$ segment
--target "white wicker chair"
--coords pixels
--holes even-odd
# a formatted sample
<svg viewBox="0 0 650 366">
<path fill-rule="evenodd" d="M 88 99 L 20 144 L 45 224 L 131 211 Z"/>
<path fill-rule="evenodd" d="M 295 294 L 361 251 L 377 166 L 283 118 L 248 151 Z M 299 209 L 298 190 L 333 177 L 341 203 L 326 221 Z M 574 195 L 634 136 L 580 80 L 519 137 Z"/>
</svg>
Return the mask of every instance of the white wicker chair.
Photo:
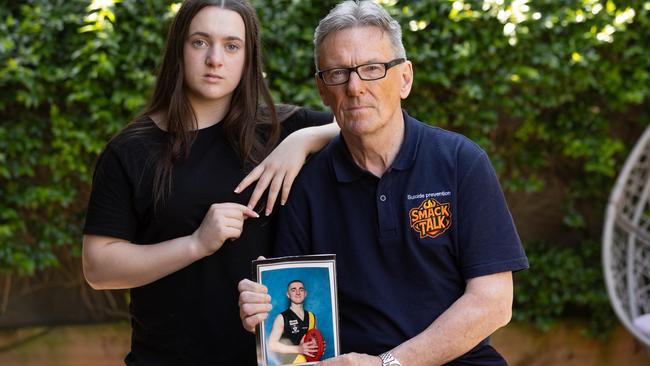
<svg viewBox="0 0 650 366">
<path fill-rule="evenodd" d="M 615 312 L 627 329 L 641 342 L 650 348 L 650 335 L 644 333 L 632 323 L 639 316 L 650 313 L 650 127 L 648 127 L 633 149 L 622 170 L 611 193 L 607 208 L 604 227 L 602 255 L 606 285 L 609 297 Z"/>
</svg>

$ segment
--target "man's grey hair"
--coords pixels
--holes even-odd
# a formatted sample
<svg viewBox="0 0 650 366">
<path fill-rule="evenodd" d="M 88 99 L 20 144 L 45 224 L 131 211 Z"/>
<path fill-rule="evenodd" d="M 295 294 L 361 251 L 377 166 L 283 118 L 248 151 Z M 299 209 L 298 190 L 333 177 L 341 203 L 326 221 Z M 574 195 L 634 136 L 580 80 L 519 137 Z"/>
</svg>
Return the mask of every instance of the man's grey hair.
<svg viewBox="0 0 650 366">
<path fill-rule="evenodd" d="M 319 22 L 314 34 L 314 56 L 316 68 L 319 69 L 319 57 L 320 47 L 328 35 L 344 29 L 356 27 L 376 27 L 380 29 L 388 35 L 396 58 L 406 58 L 406 53 L 402 41 L 402 33 L 400 25 L 382 6 L 372 1 L 366 0 L 348 0 L 340 3 L 330 11 L 328 15 Z"/>
</svg>

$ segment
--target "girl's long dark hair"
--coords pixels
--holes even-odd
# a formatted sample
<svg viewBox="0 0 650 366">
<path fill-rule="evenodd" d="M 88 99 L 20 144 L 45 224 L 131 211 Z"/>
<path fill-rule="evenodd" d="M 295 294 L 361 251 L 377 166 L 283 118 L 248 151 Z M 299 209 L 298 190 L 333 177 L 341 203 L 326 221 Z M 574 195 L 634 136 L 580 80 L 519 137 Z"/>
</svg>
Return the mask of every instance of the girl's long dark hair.
<svg viewBox="0 0 650 366">
<path fill-rule="evenodd" d="M 260 24 L 255 11 L 247 0 L 185 0 L 169 28 L 163 60 L 157 79 L 154 91 L 145 110 L 132 121 L 122 132 L 137 133 L 148 128 L 139 123 L 156 113 L 162 116 L 169 136 L 168 143 L 161 147 L 155 163 L 153 190 L 153 198 L 156 206 L 163 202 L 172 189 L 172 168 L 175 162 L 188 156 L 198 125 L 195 113 L 186 94 L 184 82 L 183 50 L 191 22 L 197 13 L 205 7 L 213 6 L 237 12 L 244 20 L 246 54 L 242 77 L 232 96 L 229 110 L 221 122 L 228 141 L 239 155 L 243 163 L 259 163 L 275 147 L 280 137 L 280 126 L 271 95 L 263 79 L 260 28 Z M 286 113 L 292 113 L 290 108 Z"/>
</svg>

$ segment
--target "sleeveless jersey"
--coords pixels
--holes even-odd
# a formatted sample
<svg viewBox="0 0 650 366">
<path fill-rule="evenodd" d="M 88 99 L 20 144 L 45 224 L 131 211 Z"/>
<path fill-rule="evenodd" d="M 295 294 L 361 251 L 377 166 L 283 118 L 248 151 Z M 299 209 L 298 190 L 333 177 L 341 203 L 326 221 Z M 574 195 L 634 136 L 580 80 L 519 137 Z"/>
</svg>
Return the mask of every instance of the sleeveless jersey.
<svg viewBox="0 0 650 366">
<path fill-rule="evenodd" d="M 306 310 L 305 311 L 306 316 L 304 320 L 301 320 L 290 308 L 281 313 L 284 320 L 284 328 L 282 337 L 290 340 L 293 344 L 298 345 L 308 330 L 315 328 L 316 322 L 314 314 Z M 295 358 L 292 363 L 297 364 L 305 363 L 307 361 L 304 355 L 298 354 Z"/>
<path fill-rule="evenodd" d="M 281 313 L 284 320 L 284 329 L 282 334 L 282 338 L 288 338 L 294 345 L 298 345 L 307 331 L 315 327 L 315 318 L 313 313 L 305 310 L 305 319 L 300 319 L 300 317 L 294 313 L 290 308 Z"/>
</svg>

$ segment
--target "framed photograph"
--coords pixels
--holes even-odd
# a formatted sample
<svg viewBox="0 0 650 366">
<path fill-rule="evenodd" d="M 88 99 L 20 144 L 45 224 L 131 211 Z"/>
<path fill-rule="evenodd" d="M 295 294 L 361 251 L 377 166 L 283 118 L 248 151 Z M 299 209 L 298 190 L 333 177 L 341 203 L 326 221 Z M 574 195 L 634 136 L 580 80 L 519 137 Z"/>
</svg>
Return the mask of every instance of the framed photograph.
<svg viewBox="0 0 650 366">
<path fill-rule="evenodd" d="M 257 329 L 257 355 L 259 366 L 305 365 L 313 365 L 322 360 L 338 356 L 340 351 L 339 338 L 337 291 L 336 280 L 335 255 L 312 255 L 275 258 L 253 261 L 253 280 L 267 286 L 273 308 L 268 317 Z"/>
</svg>

